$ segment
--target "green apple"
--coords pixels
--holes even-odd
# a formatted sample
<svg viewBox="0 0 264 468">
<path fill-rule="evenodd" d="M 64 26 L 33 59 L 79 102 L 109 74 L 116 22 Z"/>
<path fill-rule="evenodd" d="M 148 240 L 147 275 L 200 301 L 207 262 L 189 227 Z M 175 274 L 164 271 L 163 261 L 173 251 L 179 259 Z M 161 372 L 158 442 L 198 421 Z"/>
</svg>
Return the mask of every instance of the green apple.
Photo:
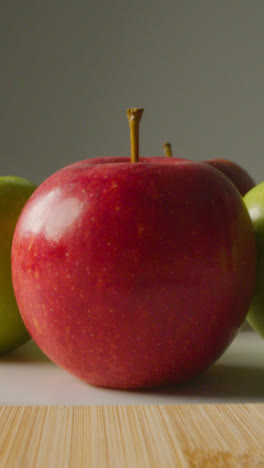
<svg viewBox="0 0 264 468">
<path fill-rule="evenodd" d="M 247 317 L 247 321 L 258 334 L 264 338 L 264 181 L 253 188 L 244 196 L 244 200 L 249 212 L 253 225 L 256 237 L 257 253 L 257 273 L 255 291 L 254 295 Z"/>
<path fill-rule="evenodd" d="M 0 234 L 0 354 L 6 353 L 13 350 L 28 341 L 30 337 L 25 327 L 18 309 L 13 290 L 11 274 L 11 248 L 14 231 L 20 213 L 26 202 L 36 188 L 36 185 L 23 178 L 7 176 L 5 177 L 0 177 L 0 221 L 1 225 Z"/>
</svg>

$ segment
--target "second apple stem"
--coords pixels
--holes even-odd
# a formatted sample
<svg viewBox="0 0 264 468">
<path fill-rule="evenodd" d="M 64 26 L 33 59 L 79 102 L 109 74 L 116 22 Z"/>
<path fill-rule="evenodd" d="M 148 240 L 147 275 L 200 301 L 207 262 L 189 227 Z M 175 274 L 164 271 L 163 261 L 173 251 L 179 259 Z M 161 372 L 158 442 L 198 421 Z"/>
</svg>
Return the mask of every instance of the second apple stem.
<svg viewBox="0 0 264 468">
<path fill-rule="evenodd" d="M 170 143 L 164 143 L 163 146 L 164 151 L 166 156 L 168 157 L 172 157 L 172 148 Z"/>
</svg>

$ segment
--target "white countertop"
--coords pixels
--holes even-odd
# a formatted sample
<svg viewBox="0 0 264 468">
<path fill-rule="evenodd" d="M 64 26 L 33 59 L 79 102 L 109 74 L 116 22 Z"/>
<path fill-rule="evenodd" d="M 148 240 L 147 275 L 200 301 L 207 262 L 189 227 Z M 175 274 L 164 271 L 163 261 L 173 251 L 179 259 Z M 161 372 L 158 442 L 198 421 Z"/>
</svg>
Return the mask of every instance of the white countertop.
<svg viewBox="0 0 264 468">
<path fill-rule="evenodd" d="M 241 331 L 230 346 L 218 361 L 206 372 L 190 384 L 181 386 L 139 391 L 122 391 L 99 388 L 88 385 L 52 363 L 42 353 L 36 346 L 32 340 L 14 352 L 0 358 L 0 405 L 86 405 L 151 404 L 211 403 L 264 402 L 264 341 L 254 332 Z"/>
</svg>

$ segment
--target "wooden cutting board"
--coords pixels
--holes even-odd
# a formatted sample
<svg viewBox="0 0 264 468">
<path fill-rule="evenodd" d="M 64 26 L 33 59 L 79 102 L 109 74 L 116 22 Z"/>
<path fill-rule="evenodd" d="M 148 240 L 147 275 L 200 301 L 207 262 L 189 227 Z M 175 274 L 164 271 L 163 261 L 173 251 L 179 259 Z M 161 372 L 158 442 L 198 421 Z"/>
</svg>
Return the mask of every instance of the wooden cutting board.
<svg viewBox="0 0 264 468">
<path fill-rule="evenodd" d="M 199 404 L 185 405 L 90 406 L 0 406 L 0 468 L 7 468 L 95 468 L 153 468 L 169 467 L 184 468 L 220 468 L 241 467 L 245 468 L 264 467 L 264 404 Z"/>
</svg>

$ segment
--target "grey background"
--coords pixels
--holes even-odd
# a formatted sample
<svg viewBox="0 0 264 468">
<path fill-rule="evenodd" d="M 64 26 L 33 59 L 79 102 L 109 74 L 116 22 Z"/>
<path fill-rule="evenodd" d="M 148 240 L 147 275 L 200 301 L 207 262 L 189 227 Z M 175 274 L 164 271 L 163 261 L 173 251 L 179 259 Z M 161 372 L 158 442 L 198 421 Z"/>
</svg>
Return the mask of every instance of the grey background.
<svg viewBox="0 0 264 468">
<path fill-rule="evenodd" d="M 128 125 L 126 115 L 127 107 L 144 107 L 140 141 L 141 155 L 160 155 L 164 141 L 171 141 L 175 155 L 196 160 L 217 157 L 229 158 L 244 166 L 258 182 L 264 180 L 264 130 L 263 126 L 264 84 L 264 1 L 192 1 L 144 0 L 52 1 L 2 0 L 0 4 L 1 101 L 0 150 L 1 158 L 0 175 L 19 175 L 38 183 L 63 166 L 78 160 L 101 155 L 129 155 L 130 150 Z"/>
</svg>

